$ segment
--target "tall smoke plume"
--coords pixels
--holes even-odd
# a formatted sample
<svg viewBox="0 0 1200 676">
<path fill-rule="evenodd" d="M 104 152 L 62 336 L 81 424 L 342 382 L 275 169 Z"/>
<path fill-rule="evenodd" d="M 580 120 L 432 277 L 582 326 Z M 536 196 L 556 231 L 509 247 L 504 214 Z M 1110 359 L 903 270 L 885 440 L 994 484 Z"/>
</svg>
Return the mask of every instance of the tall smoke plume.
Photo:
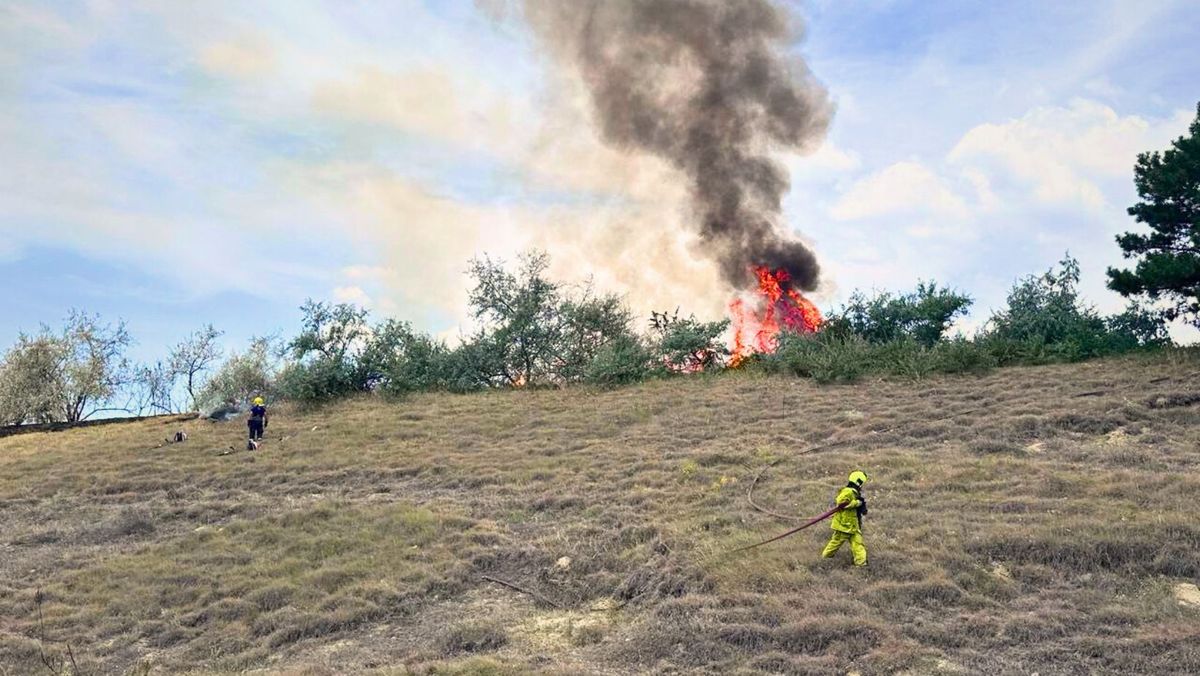
<svg viewBox="0 0 1200 676">
<path fill-rule="evenodd" d="M 650 153 L 667 161 L 686 177 L 700 244 L 717 262 L 727 283 L 738 289 L 754 285 L 753 265 L 786 269 L 794 286 L 809 291 L 817 287 L 820 269 L 813 253 L 783 227 L 780 203 L 790 184 L 785 168 L 771 156 L 775 150 L 810 148 L 823 137 L 832 112 L 825 89 L 817 83 L 805 64 L 785 52 L 797 26 L 787 12 L 769 0 L 525 0 L 525 16 L 554 54 L 576 67 L 589 92 L 603 141 L 622 149 Z"/>
</svg>

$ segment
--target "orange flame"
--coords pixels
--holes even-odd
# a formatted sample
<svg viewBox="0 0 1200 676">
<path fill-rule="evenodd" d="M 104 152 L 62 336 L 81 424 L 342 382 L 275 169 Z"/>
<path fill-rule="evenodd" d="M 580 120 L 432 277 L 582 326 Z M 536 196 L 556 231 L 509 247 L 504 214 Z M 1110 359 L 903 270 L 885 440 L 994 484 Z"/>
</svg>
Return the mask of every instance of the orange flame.
<svg viewBox="0 0 1200 676">
<path fill-rule="evenodd" d="M 752 354 L 774 352 L 778 344 L 778 334 L 782 330 L 804 333 L 816 332 L 824 320 L 818 308 L 798 291 L 787 284 L 791 277 L 785 269 L 770 270 L 767 266 L 755 266 L 754 271 L 758 279 L 758 296 L 755 302 L 749 303 L 739 297 L 730 303 L 733 333 L 732 357 L 729 365 L 735 367 Z"/>
</svg>

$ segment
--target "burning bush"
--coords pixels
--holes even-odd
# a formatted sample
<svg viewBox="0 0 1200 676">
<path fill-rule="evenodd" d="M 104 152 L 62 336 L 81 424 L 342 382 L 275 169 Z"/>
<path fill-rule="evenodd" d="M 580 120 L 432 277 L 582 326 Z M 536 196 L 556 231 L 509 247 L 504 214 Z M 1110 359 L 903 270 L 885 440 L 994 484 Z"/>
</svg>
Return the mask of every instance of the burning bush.
<svg viewBox="0 0 1200 676">
<path fill-rule="evenodd" d="M 729 321 L 701 322 L 693 316 L 680 318 L 677 311 L 673 316 L 662 313 L 653 313 L 652 325 L 657 333 L 657 350 L 660 363 L 672 372 L 689 373 L 723 368 L 731 351 L 724 345 L 721 337 L 729 326 Z"/>
<path fill-rule="evenodd" d="M 781 331 L 799 334 L 815 333 L 821 326 L 823 321 L 820 311 L 791 284 L 791 277 L 786 269 L 771 269 L 766 266 L 758 266 L 753 269 L 758 282 L 756 293 L 748 300 L 739 298 L 732 301 L 729 308 L 733 327 L 733 340 L 731 366 L 737 366 L 752 354 L 776 352 Z"/>
</svg>

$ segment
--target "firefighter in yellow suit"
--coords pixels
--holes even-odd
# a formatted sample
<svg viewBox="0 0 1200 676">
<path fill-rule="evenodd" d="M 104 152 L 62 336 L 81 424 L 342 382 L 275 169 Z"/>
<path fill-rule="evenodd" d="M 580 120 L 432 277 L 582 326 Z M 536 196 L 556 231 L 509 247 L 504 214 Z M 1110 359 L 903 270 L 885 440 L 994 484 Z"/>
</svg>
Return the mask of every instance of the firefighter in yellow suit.
<svg viewBox="0 0 1200 676">
<path fill-rule="evenodd" d="M 850 474 L 847 486 L 841 489 L 836 498 L 835 503 L 844 507 L 833 516 L 831 523 L 832 535 L 821 555 L 826 558 L 832 558 L 844 542 L 849 542 L 855 566 L 863 566 L 867 565 L 867 553 L 863 540 L 861 526 L 861 517 L 867 513 L 866 501 L 862 496 L 862 487 L 869 479 L 864 472 L 856 470 Z"/>
</svg>

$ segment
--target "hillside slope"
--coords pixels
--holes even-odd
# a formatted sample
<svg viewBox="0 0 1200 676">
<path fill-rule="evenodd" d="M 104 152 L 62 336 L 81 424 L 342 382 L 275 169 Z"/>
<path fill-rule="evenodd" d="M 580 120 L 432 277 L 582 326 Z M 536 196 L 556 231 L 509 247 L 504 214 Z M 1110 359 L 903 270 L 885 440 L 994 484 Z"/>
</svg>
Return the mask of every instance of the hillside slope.
<svg viewBox="0 0 1200 676">
<path fill-rule="evenodd" d="M 271 672 L 330 674 L 378 669 L 385 673 L 734 671 L 788 673 L 1200 673 L 1200 603 L 1187 602 L 1200 566 L 1200 359 L 1179 351 L 1156 357 L 996 371 L 987 376 L 820 387 L 807 381 L 746 373 L 684 378 L 616 390 L 519 391 L 466 396 L 424 394 L 396 404 L 365 398 L 313 412 L 276 411 L 262 451 L 217 455 L 244 438 L 242 423 L 145 422 L 0 438 L 0 673 L 27 674 L 71 657 L 90 673 Z M 868 569 L 818 557 L 828 526 L 733 556 L 723 552 L 784 531 L 793 523 L 756 511 L 746 494 L 757 475 L 754 502 L 769 511 L 801 517 L 824 512 L 850 469 L 869 471 Z M 179 426 L 191 435 L 184 444 L 154 447 Z M 830 439 L 841 443 L 799 453 Z"/>
</svg>

